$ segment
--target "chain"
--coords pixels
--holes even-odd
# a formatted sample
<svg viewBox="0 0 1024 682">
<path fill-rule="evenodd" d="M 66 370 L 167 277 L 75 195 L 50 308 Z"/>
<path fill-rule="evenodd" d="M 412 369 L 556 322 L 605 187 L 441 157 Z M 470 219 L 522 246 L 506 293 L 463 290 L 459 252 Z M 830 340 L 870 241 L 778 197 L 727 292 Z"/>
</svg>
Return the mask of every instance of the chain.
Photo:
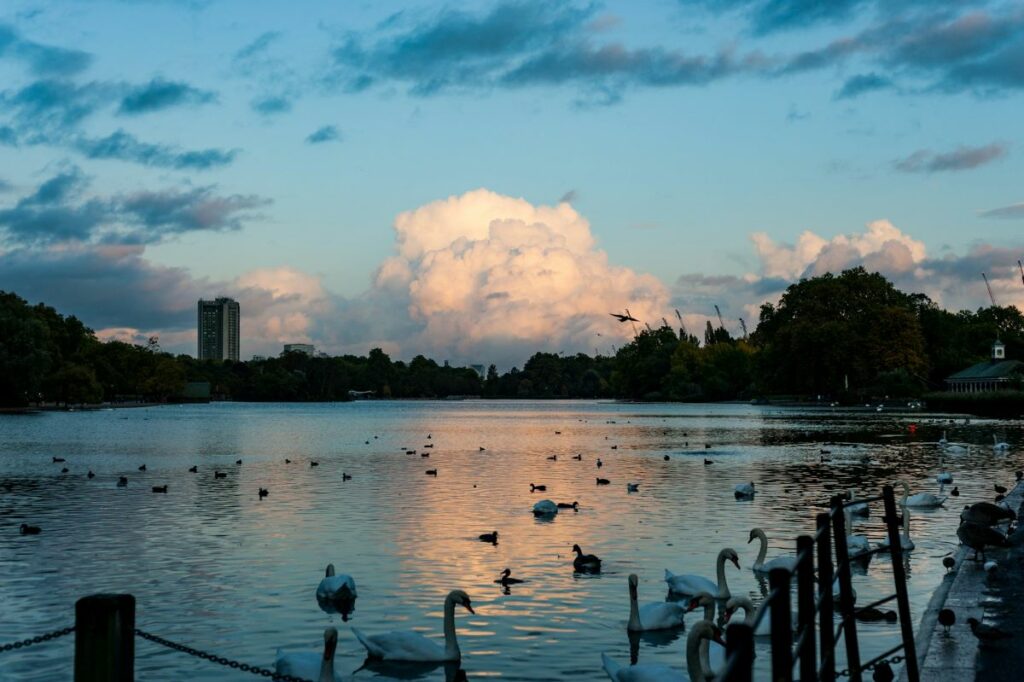
<svg viewBox="0 0 1024 682">
<path fill-rule="evenodd" d="M 46 634 L 37 636 L 16 642 L 0 645 L 0 653 L 19 649 L 55 639 L 69 634 L 74 632 L 75 627 L 68 627 Z"/>
<path fill-rule="evenodd" d="M 283 674 L 279 674 L 274 671 L 257 667 L 205 652 L 171 641 L 136 628 L 135 634 L 144 639 L 177 651 L 234 669 L 284 682 L 310 682 L 303 678 Z"/>
<path fill-rule="evenodd" d="M 882 659 L 860 670 L 865 671 L 873 669 L 877 666 L 884 664 L 895 665 L 905 660 L 905 657 L 896 655 L 889 659 Z M 836 677 L 848 677 L 850 673 L 849 669 L 844 669 L 836 673 Z"/>
</svg>

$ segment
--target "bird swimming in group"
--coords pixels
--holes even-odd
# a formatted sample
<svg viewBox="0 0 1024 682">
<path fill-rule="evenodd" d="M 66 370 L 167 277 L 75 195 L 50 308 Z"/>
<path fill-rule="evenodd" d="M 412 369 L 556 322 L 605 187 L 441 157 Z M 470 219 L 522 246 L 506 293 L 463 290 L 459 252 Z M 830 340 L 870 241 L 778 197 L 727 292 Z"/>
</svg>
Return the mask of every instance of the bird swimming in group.
<svg viewBox="0 0 1024 682">
<path fill-rule="evenodd" d="M 557 508 L 562 509 L 572 509 L 578 512 L 579 508 L 579 504 L 578 501 L 575 501 L 571 503 L 561 502 L 556 504 Z"/>
<path fill-rule="evenodd" d="M 714 462 L 712 460 L 705 458 L 703 461 L 703 462 L 705 466 L 710 465 L 712 465 Z"/>
<path fill-rule="evenodd" d="M 187 470 L 191 473 L 197 473 L 198 469 L 196 465 L 194 465 Z"/>
<path fill-rule="evenodd" d="M 168 489 L 168 487 L 166 484 L 162 486 L 153 486 L 152 488 L 152 492 L 155 493 L 167 493 Z"/>
<path fill-rule="evenodd" d="M 238 459 L 235 461 L 236 465 L 241 465 L 242 463 L 242 459 Z"/>
<path fill-rule="evenodd" d="M 559 506 L 550 500 L 546 499 L 538 502 L 533 506 L 533 512 L 535 516 L 553 516 L 557 514 Z"/>
<path fill-rule="evenodd" d="M 784 568 L 792 572 L 796 567 L 796 556 L 781 556 L 775 557 L 765 562 L 768 544 L 767 536 L 764 530 L 760 528 L 755 528 L 750 531 L 748 544 L 752 542 L 756 539 L 760 539 L 760 545 L 757 557 L 752 566 L 752 570 L 757 573 L 769 573 L 772 569 L 779 568 Z"/>
<path fill-rule="evenodd" d="M 909 486 L 904 480 L 900 480 L 895 483 L 903 488 L 903 497 L 901 502 L 901 506 L 926 508 L 935 508 L 943 505 L 947 498 L 945 497 L 939 497 L 931 493 L 924 492 L 911 495 Z"/>
<path fill-rule="evenodd" d="M 117 485 L 119 487 L 126 487 L 128 483 L 128 478 L 124 476 L 120 476 L 118 480 Z"/>
<path fill-rule="evenodd" d="M 260 487 L 259 489 L 258 487 L 258 495 L 259 499 L 261 499 L 269 495 L 269 491 L 265 488 Z"/>
<path fill-rule="evenodd" d="M 995 434 L 993 434 L 993 449 L 997 451 L 1005 451 L 1009 449 L 1009 444 L 1005 442 L 999 442 Z"/>
<path fill-rule="evenodd" d="M 685 614 L 687 610 L 681 603 L 666 601 L 654 602 L 639 606 L 638 601 L 638 577 L 635 573 L 627 576 L 630 601 L 630 612 L 627 624 L 627 631 L 636 632 L 662 630 L 683 627 Z"/>
<path fill-rule="evenodd" d="M 663 460 L 665 461 L 669 461 L 670 460 L 670 456 L 666 454 L 666 455 L 663 456 Z"/>
<path fill-rule="evenodd" d="M 88 470 L 87 477 L 89 479 L 91 479 L 95 477 L 95 475 L 91 470 Z"/>
<path fill-rule="evenodd" d="M 279 675 L 285 675 L 317 682 L 335 682 L 336 678 L 334 670 L 334 657 L 337 645 L 338 634 L 336 628 L 330 627 L 324 631 L 324 649 L 322 654 L 310 652 L 286 653 L 279 649 L 275 661 L 275 672 Z"/>
<path fill-rule="evenodd" d="M 731 596 L 725 573 L 725 562 L 730 561 L 739 571 L 740 567 L 737 553 L 732 548 L 724 548 L 719 553 L 716 560 L 716 572 L 717 584 L 705 577 L 693 574 L 674 574 L 665 568 L 664 578 L 670 593 L 687 596 L 696 596 L 703 592 L 719 599 L 726 599 Z"/>
<path fill-rule="evenodd" d="M 30 525 L 26 523 L 22 523 L 20 527 L 20 533 L 23 535 L 37 535 L 41 533 L 41 528 L 37 526 Z"/>
<path fill-rule="evenodd" d="M 596 461 L 596 465 L 599 469 L 600 468 L 604 465 L 599 457 Z"/>
<path fill-rule="evenodd" d="M 756 491 L 754 482 L 749 482 L 751 483 L 738 484 L 734 486 L 734 496 L 738 499 L 752 499 L 755 495 Z"/>
<path fill-rule="evenodd" d="M 477 537 L 481 541 L 494 544 L 497 544 L 498 540 L 498 532 L 496 530 L 490 533 L 481 534 Z"/>
<path fill-rule="evenodd" d="M 582 550 L 578 544 L 574 544 L 572 549 L 576 554 L 573 563 L 574 569 L 579 572 L 600 572 L 602 560 L 595 555 L 589 554 L 583 554 Z"/>
<path fill-rule="evenodd" d="M 960 493 L 957 486 L 953 486 L 955 487 L 950 491 L 950 495 L 955 497 L 959 497 Z"/>
<path fill-rule="evenodd" d="M 319 466 L 319 462 L 315 461 L 310 461 L 310 467 L 315 467 Z"/>
<path fill-rule="evenodd" d="M 140 471 L 146 471 L 147 469 L 146 465 L 144 464 L 138 467 L 139 472 Z"/>
<path fill-rule="evenodd" d="M 290 464 L 291 462 L 291 460 L 287 458 L 284 460 L 286 464 Z"/>
<path fill-rule="evenodd" d="M 436 476 L 438 475 L 438 471 L 435 467 L 435 469 L 427 470 L 425 472 L 426 475 Z"/>
<path fill-rule="evenodd" d="M 573 460 L 582 461 L 582 455 L 580 452 L 572 457 Z"/>
<path fill-rule="evenodd" d="M 506 568 L 500 575 L 499 579 L 495 580 L 494 582 L 503 586 L 506 586 L 514 584 L 520 584 L 526 581 L 511 577 L 511 568 Z"/>
<path fill-rule="evenodd" d="M 709 621 L 703 620 L 695 624 L 688 635 L 686 643 L 687 676 L 670 667 L 658 664 L 645 664 L 622 666 L 605 653 L 601 654 L 603 669 L 613 682 L 682 682 L 687 679 L 693 682 L 706 682 L 714 679 L 716 675 L 709 657 L 709 645 L 713 642 L 724 651 L 724 642 L 721 629 Z"/>
<path fill-rule="evenodd" d="M 1007 488 L 998 484 L 994 484 L 993 488 L 996 493 L 1000 494 L 1004 494 L 1007 492 Z"/>
<path fill-rule="evenodd" d="M 66 458 L 53 456 L 55 457 L 52 457 L 52 462 L 55 463 L 61 463 L 66 462 Z"/>
<path fill-rule="evenodd" d="M 326 568 L 324 577 L 320 582 L 316 590 L 316 597 L 319 602 L 328 602 L 332 603 L 350 601 L 356 599 L 358 595 L 354 578 L 350 575 L 336 573 L 334 563 L 329 563 Z"/>
<path fill-rule="evenodd" d="M 638 492 L 639 487 L 640 483 L 631 483 L 627 482 L 627 492 Z"/>
<path fill-rule="evenodd" d="M 65 467 L 61 469 L 61 473 L 69 473 L 69 469 L 66 467 Z"/>
<path fill-rule="evenodd" d="M 219 479 L 226 478 L 226 472 L 224 472 L 214 471 L 215 479 Z"/>
<path fill-rule="evenodd" d="M 439 645 L 435 640 L 413 631 L 396 631 L 374 635 L 366 635 L 354 626 L 351 630 L 367 650 L 369 658 L 387 661 L 405 662 L 436 663 L 461 660 L 461 652 L 457 641 L 455 627 L 454 607 L 459 604 L 472 614 L 474 613 L 469 596 L 463 590 L 454 590 L 445 597 L 444 610 L 444 646 Z"/>
<path fill-rule="evenodd" d="M 530 486 L 530 492 L 539 491 L 546 491 L 547 489 L 546 485 L 542 484 L 540 485 L 536 485 L 531 483 Z"/>
<path fill-rule="evenodd" d="M 352 476 L 344 472 L 342 474 L 342 479 L 343 483 L 345 481 L 352 480 Z"/>
<path fill-rule="evenodd" d="M 546 458 L 551 461 L 557 461 L 557 455 L 551 455 Z"/>
<path fill-rule="evenodd" d="M 610 484 L 610 480 L 608 479 L 598 477 L 597 479 L 596 477 L 596 484 L 599 485 L 606 485 Z"/>
</svg>

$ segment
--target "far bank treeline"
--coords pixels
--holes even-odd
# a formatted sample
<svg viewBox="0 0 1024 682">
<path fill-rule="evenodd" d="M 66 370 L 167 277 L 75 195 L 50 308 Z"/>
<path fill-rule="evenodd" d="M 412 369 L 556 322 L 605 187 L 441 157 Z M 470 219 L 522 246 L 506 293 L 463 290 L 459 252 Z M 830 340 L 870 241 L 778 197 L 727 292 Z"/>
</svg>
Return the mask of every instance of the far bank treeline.
<svg viewBox="0 0 1024 682">
<path fill-rule="evenodd" d="M 994 307 L 954 313 L 941 309 L 925 295 L 903 293 L 881 276 L 858 268 L 799 281 L 788 288 L 777 305 L 764 304 L 756 330 L 747 338 L 736 338 L 726 329 L 708 324 L 701 338 L 675 327 L 642 328 L 634 340 L 617 349 L 614 357 L 536 353 L 522 366 L 499 375 L 493 364 L 482 379 L 470 368 L 448 367 L 419 355 L 409 362 L 393 361 L 378 348 L 365 356 L 309 357 L 299 352 L 257 362 L 214 362 L 161 352 L 156 338 L 144 347 L 116 341 L 102 342 L 80 321 L 41 304 L 32 306 L 15 294 L 0 292 L 0 406 L 18 406 L 37 402 L 78 404 L 125 400 L 165 401 L 178 399 L 187 382 L 209 381 L 214 397 L 256 401 L 336 401 L 349 399 L 349 391 L 372 391 L 381 398 L 436 398 L 479 395 L 502 398 L 617 398 L 639 400 L 714 401 L 776 396 L 811 397 L 850 402 L 879 398 L 909 398 L 942 388 L 944 377 L 987 358 L 996 334 L 1007 346 L 1007 357 L 1024 359 L 1024 316 L 1014 307 Z"/>
</svg>

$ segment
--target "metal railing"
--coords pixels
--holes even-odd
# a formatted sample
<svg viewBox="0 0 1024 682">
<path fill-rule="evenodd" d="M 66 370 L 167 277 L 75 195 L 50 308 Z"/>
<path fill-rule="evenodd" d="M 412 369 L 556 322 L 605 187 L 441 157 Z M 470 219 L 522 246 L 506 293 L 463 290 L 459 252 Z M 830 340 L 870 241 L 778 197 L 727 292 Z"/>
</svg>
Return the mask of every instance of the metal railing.
<svg viewBox="0 0 1024 682">
<path fill-rule="evenodd" d="M 840 677 L 849 677 L 852 682 L 861 682 L 863 672 L 905 661 L 907 682 L 920 682 L 900 535 L 901 519 L 897 513 L 893 486 L 884 486 L 882 495 L 858 500 L 844 500 L 840 495 L 830 499 L 830 511 L 816 515 L 816 534 L 799 536 L 796 541 L 797 628 L 792 629 L 791 588 L 794 572 L 780 568 L 769 572 L 769 592 L 752 623 L 730 623 L 727 629 L 727 662 L 716 678 L 721 682 L 749 682 L 753 677 L 754 633 L 770 607 L 771 621 L 772 681 L 791 682 L 794 677 L 794 667 L 799 664 L 799 679 L 803 682 L 833 682 Z M 866 662 L 861 661 L 856 622 L 857 612 L 875 608 L 893 600 L 897 601 L 897 614 L 900 627 L 900 643 Z M 886 551 L 891 555 L 895 592 L 859 609 L 855 607 L 850 565 Z M 854 505 L 879 501 L 884 504 L 888 544 L 849 556 L 845 510 Z M 845 649 L 847 668 L 836 671 L 836 652 L 840 635 Z M 833 584 L 838 581 L 838 599 L 839 627 L 833 630 L 837 607 Z M 815 557 L 817 561 L 817 579 L 815 575 Z"/>
</svg>

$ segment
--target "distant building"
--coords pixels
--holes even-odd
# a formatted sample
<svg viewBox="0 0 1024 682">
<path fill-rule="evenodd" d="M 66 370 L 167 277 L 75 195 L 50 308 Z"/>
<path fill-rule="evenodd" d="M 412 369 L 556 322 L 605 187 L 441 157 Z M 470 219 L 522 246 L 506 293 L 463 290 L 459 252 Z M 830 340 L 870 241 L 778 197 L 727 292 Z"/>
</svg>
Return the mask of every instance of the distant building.
<svg viewBox="0 0 1024 682">
<path fill-rule="evenodd" d="M 254 354 L 251 359 L 251 361 L 255 362 L 259 362 L 266 361 L 268 357 L 264 355 Z"/>
<path fill-rule="evenodd" d="M 299 343 L 293 343 L 289 344 L 284 344 L 283 349 L 283 353 L 286 354 L 292 352 L 298 352 L 306 354 L 308 356 L 312 357 L 316 355 L 315 347 L 311 344 Z"/>
<path fill-rule="evenodd" d="M 469 366 L 481 377 L 479 378 L 485 378 L 485 370 L 484 365 L 480 364 L 473 364 Z"/>
<path fill-rule="evenodd" d="M 974 393 L 1015 389 L 1019 389 L 1024 381 L 1024 363 L 1019 360 L 1007 360 L 1005 354 L 1005 345 L 997 339 L 992 346 L 991 356 L 989 361 L 976 364 L 952 375 L 945 380 L 950 391 L 956 393 Z"/>
<path fill-rule="evenodd" d="M 210 359 L 240 361 L 240 308 L 238 302 L 229 298 L 219 297 L 214 300 L 199 300 L 198 305 L 197 332 L 198 340 L 198 356 L 200 360 Z"/>
</svg>

